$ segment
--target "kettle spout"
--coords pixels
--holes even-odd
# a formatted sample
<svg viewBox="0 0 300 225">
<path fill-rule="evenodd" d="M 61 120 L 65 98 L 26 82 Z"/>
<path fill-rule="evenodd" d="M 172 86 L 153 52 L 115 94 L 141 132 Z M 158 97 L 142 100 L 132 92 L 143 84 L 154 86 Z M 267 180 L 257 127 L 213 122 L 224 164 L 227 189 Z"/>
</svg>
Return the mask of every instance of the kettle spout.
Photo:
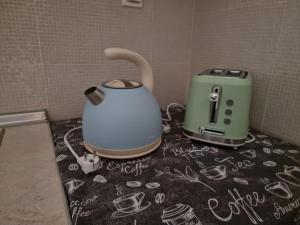
<svg viewBox="0 0 300 225">
<path fill-rule="evenodd" d="M 88 99 L 93 105 L 99 105 L 104 99 L 104 92 L 99 89 L 96 87 L 91 87 L 87 89 L 84 93 L 85 95 Z"/>
</svg>

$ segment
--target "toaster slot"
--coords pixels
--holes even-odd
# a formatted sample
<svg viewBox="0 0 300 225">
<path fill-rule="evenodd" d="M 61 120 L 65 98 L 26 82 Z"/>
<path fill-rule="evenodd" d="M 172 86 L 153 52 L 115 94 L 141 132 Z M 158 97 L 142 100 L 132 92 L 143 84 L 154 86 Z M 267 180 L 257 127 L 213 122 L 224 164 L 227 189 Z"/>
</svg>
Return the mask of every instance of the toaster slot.
<svg viewBox="0 0 300 225">
<path fill-rule="evenodd" d="M 229 70 L 228 72 L 227 70 L 227 75 L 236 76 L 240 76 L 240 75 L 242 71 L 238 70 Z"/>
<path fill-rule="evenodd" d="M 207 133 L 217 135 L 222 135 L 220 136 L 224 135 L 224 132 L 222 131 L 211 129 L 204 129 L 204 132 Z"/>
<path fill-rule="evenodd" d="M 210 99 L 209 97 L 210 103 L 209 121 L 210 124 L 216 124 L 218 115 L 219 104 L 220 100 L 221 92 L 221 87 L 217 86 L 214 86 L 210 95 Z"/>
<path fill-rule="evenodd" d="M 212 69 L 210 72 L 211 75 L 219 75 L 223 73 L 224 71 L 224 69 Z"/>
<path fill-rule="evenodd" d="M 227 76 L 234 77 L 242 78 L 246 78 L 248 73 L 247 71 L 235 70 L 228 70 L 226 73 Z"/>
</svg>

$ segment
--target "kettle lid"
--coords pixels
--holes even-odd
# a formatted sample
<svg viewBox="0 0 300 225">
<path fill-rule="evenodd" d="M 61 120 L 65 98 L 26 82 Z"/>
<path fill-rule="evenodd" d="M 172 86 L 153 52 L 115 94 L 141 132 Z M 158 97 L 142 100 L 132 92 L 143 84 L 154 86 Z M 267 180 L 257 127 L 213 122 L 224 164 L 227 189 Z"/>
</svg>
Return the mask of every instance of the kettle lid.
<svg viewBox="0 0 300 225">
<path fill-rule="evenodd" d="M 131 89 L 138 88 L 144 85 L 140 82 L 131 80 L 121 79 L 115 79 L 117 80 L 112 80 L 103 82 L 102 85 L 103 86 L 107 88 L 118 89 Z"/>
</svg>

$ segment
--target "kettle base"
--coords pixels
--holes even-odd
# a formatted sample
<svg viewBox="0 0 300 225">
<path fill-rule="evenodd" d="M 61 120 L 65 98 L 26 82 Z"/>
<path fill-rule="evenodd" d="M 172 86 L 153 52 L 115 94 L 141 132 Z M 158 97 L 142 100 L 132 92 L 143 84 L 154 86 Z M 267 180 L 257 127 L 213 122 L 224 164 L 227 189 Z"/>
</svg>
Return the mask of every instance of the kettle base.
<svg viewBox="0 0 300 225">
<path fill-rule="evenodd" d="M 102 157 L 114 159 L 126 159 L 140 157 L 150 153 L 158 148 L 161 143 L 161 138 L 158 139 L 152 143 L 144 146 L 138 147 L 140 148 L 124 149 L 120 150 L 103 148 L 96 147 L 92 145 L 85 142 L 84 141 L 84 145 L 89 152 L 94 153 L 99 156 Z"/>
</svg>

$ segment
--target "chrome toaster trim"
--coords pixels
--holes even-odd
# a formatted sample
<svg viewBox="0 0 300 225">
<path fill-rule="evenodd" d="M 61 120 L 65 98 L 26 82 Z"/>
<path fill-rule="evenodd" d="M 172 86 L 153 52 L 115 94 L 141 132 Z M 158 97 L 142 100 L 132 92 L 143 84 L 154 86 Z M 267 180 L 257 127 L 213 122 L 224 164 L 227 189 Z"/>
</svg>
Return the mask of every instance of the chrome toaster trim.
<svg viewBox="0 0 300 225">
<path fill-rule="evenodd" d="M 222 92 L 222 87 L 217 85 L 214 85 L 212 89 L 209 98 L 210 104 L 209 119 L 209 123 L 212 125 L 216 124 L 218 119 L 219 113 L 219 109 L 221 100 Z"/>
<path fill-rule="evenodd" d="M 239 70 L 225 69 L 213 68 L 215 69 L 208 69 L 204 71 L 197 75 L 201 76 L 204 75 L 208 76 L 212 76 L 229 77 L 233 77 L 237 78 L 244 79 L 248 76 L 248 72 L 243 70 Z"/>
<path fill-rule="evenodd" d="M 223 138 L 220 136 L 216 136 L 209 134 L 205 133 L 201 134 L 194 133 L 184 129 L 183 134 L 187 137 L 188 137 L 192 139 L 201 141 L 214 144 L 218 144 L 220 145 L 233 147 L 240 146 L 244 145 L 246 142 L 246 138 L 240 139 L 231 139 Z"/>
</svg>

